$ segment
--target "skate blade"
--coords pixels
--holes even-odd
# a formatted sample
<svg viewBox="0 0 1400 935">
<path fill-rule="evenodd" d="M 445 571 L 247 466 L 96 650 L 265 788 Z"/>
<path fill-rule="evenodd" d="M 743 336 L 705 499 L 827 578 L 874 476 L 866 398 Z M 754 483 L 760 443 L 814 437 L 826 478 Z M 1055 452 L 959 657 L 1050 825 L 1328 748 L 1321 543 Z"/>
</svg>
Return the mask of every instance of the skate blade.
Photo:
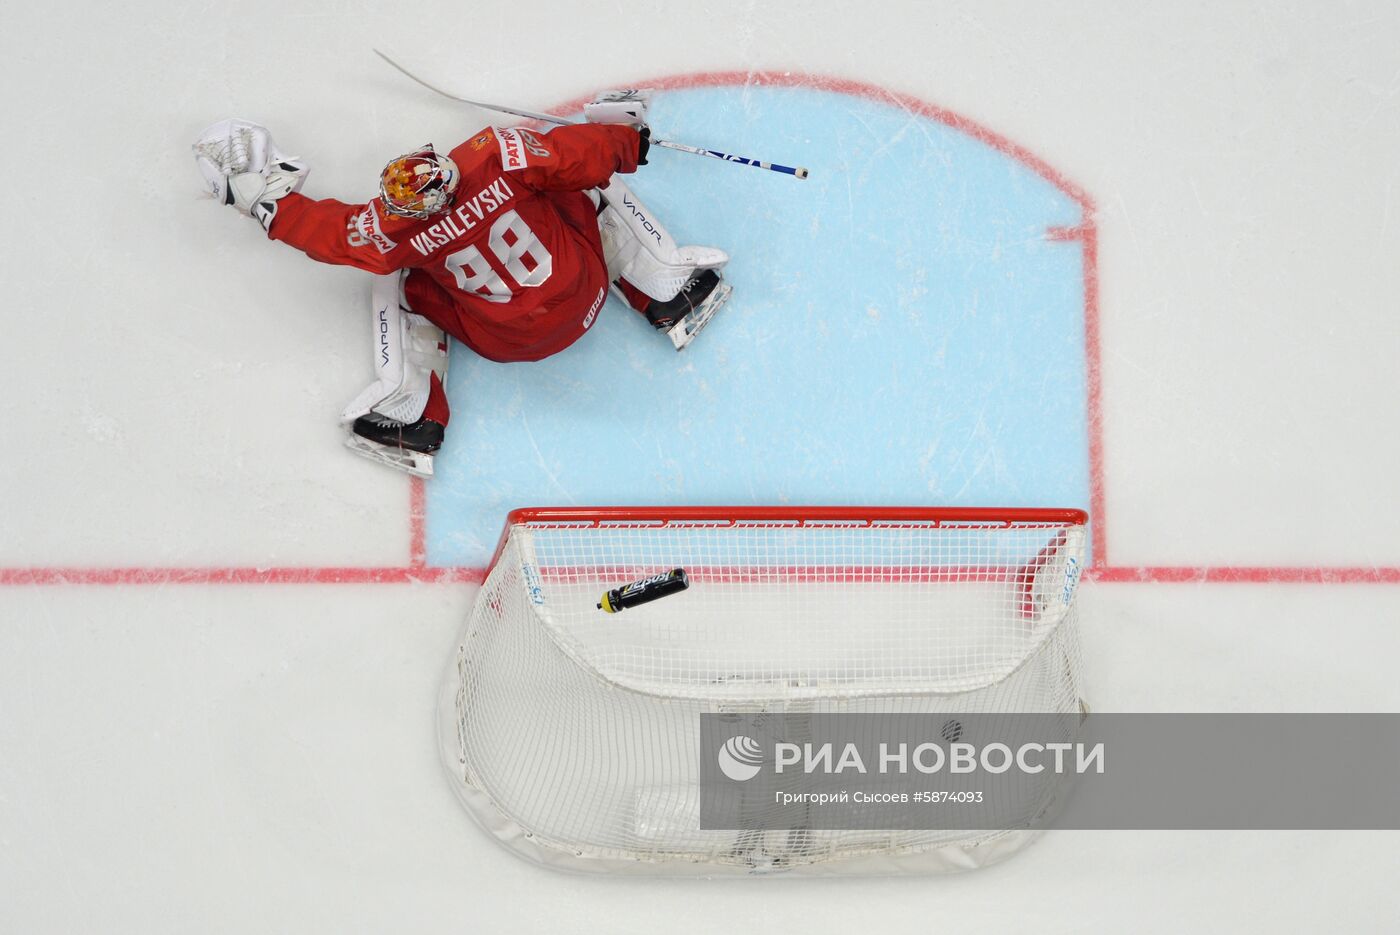
<svg viewBox="0 0 1400 935">
<path fill-rule="evenodd" d="M 353 452 L 376 462 L 412 475 L 426 478 L 433 476 L 433 455 L 379 444 L 352 433 L 347 438 L 345 444 Z"/>
<path fill-rule="evenodd" d="M 728 300 L 732 292 L 732 286 L 720 282 L 701 305 L 690 312 L 673 326 L 667 333 L 677 351 L 681 351 L 693 341 Z"/>
</svg>

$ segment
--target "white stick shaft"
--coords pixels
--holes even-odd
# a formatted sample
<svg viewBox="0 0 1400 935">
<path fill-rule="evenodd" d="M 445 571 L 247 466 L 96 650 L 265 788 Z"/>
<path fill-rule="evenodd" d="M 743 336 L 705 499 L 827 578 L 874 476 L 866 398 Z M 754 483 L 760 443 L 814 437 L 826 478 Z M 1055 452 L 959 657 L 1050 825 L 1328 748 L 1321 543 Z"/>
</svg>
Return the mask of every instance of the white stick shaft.
<svg viewBox="0 0 1400 935">
<path fill-rule="evenodd" d="M 516 108 L 470 100 L 450 93 L 431 84 L 410 72 L 381 51 L 374 48 L 375 54 L 406 77 L 433 92 L 451 100 L 485 109 L 530 119 L 535 119 L 562 125 L 573 125 L 575 121 L 552 115 Z"/>
<path fill-rule="evenodd" d="M 572 125 L 578 122 L 552 115 L 499 105 L 475 101 L 452 94 L 431 84 L 410 72 L 378 49 L 374 49 L 375 54 L 406 77 L 425 88 L 445 98 L 480 108 L 561 125 Z M 652 145 L 673 150 L 751 166 L 790 175 L 800 179 L 808 178 L 808 169 L 801 167 L 791 167 L 767 162 L 714 150 L 705 149 L 662 139 L 651 139 Z"/>
</svg>

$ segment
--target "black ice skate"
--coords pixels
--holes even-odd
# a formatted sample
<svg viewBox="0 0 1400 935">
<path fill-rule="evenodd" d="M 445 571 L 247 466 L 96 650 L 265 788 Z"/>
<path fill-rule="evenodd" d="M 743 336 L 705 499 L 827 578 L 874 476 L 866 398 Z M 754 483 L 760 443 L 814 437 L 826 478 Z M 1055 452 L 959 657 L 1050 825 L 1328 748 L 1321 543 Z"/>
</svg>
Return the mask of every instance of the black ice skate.
<svg viewBox="0 0 1400 935">
<path fill-rule="evenodd" d="M 676 296 L 665 302 L 654 300 L 650 302 L 645 313 L 648 320 L 656 329 L 667 333 L 678 352 L 684 349 L 703 329 L 728 299 L 733 288 L 724 283 L 718 270 L 708 268 L 697 271 Z"/>
<path fill-rule="evenodd" d="M 433 453 L 440 449 L 444 439 L 445 427 L 426 418 L 407 425 L 372 412 L 355 420 L 346 443 L 356 453 L 415 475 L 427 477 L 433 475 Z"/>
</svg>

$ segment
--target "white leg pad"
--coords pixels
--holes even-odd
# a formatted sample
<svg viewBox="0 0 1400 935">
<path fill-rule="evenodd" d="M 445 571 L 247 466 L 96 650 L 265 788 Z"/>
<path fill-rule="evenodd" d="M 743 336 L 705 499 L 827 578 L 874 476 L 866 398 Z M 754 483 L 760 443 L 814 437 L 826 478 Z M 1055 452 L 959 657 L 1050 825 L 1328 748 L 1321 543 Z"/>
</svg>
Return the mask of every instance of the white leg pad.
<svg viewBox="0 0 1400 935">
<path fill-rule="evenodd" d="M 445 383 L 448 359 L 446 335 L 425 318 L 408 310 L 402 296 L 403 273 L 375 276 L 371 292 L 372 316 L 376 378 L 342 413 L 341 422 L 350 423 L 372 411 L 391 419 L 408 424 L 421 418 L 429 397 L 431 376 L 434 372 Z"/>
<path fill-rule="evenodd" d="M 598 219 L 610 281 L 622 278 L 652 298 L 662 301 L 673 299 L 698 269 L 722 267 L 730 259 L 725 252 L 716 248 L 697 246 L 680 247 L 655 217 L 618 178 L 614 177 L 600 192 L 605 206 Z"/>
</svg>

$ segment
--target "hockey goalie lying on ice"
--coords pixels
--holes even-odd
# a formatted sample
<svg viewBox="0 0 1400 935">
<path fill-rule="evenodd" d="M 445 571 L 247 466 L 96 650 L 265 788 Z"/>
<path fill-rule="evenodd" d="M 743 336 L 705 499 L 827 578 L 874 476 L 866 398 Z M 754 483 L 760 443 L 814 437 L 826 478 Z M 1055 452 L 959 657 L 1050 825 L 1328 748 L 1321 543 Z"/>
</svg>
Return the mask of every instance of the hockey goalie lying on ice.
<svg viewBox="0 0 1400 935">
<path fill-rule="evenodd" d="M 225 120 L 206 129 L 194 145 L 196 161 L 216 199 L 259 221 L 271 239 L 286 242 L 322 262 L 355 266 L 377 275 L 371 292 L 377 378 L 341 415 L 349 430 L 347 445 L 360 454 L 419 475 L 430 475 L 450 414 L 443 386 L 448 359 L 445 332 L 487 359 L 500 362 L 537 361 L 570 347 L 593 325 L 611 286 L 680 350 L 701 330 L 730 294 L 719 270 L 729 259 L 721 249 L 679 246 L 616 175 L 645 166 L 649 143 L 644 92 L 606 94 L 586 110 L 591 122 L 539 132 L 523 128 L 487 127 L 443 156 L 430 145 L 390 161 L 381 174 L 379 195 L 364 205 L 299 195 L 308 168 L 277 150 L 266 128 L 238 119 Z"/>
</svg>

